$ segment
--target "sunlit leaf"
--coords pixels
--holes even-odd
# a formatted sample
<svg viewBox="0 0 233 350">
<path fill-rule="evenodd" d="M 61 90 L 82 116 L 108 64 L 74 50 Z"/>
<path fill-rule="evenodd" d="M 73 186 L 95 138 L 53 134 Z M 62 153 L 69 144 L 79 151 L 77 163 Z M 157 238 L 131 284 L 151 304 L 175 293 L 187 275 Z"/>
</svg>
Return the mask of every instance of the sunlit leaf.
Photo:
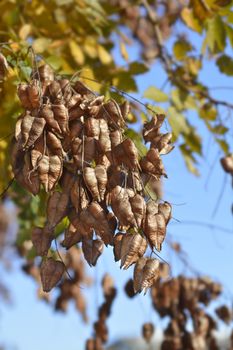
<svg viewBox="0 0 233 350">
<path fill-rule="evenodd" d="M 215 16 L 207 20 L 207 37 L 206 35 L 207 43 L 209 48 L 212 53 L 217 53 L 223 51 L 225 47 L 226 43 L 226 33 L 225 29 L 224 24 L 220 16 Z"/>
<path fill-rule="evenodd" d="M 168 95 L 164 93 L 164 92 L 153 86 L 151 86 L 145 91 L 143 96 L 146 98 L 150 99 L 156 102 L 167 102 L 168 100 Z"/>
<path fill-rule="evenodd" d="M 233 74 L 233 58 L 232 58 L 229 56 L 224 54 L 219 57 L 216 62 L 221 73 L 223 73 L 227 75 L 232 76 Z"/>
<path fill-rule="evenodd" d="M 173 51 L 174 57 L 178 60 L 183 60 L 187 57 L 187 53 L 191 51 L 192 49 L 192 45 L 187 41 L 183 39 L 180 39 L 175 42 L 173 46 Z"/>
<path fill-rule="evenodd" d="M 71 40 L 70 42 L 69 40 L 69 45 L 72 56 L 75 61 L 78 65 L 83 65 L 85 61 L 85 57 L 82 50 L 78 44 L 73 40 Z"/>
</svg>

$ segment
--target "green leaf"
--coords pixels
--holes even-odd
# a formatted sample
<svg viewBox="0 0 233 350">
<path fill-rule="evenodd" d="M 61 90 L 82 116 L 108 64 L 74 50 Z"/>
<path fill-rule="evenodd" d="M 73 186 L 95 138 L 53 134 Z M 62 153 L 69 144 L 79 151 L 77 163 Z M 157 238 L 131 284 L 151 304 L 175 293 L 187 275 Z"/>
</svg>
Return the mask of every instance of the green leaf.
<svg viewBox="0 0 233 350">
<path fill-rule="evenodd" d="M 176 59 L 178 60 L 182 60 L 186 59 L 187 55 L 187 53 L 191 51 L 192 49 L 192 45 L 187 41 L 183 39 L 182 39 L 175 41 L 173 48 L 173 53 Z"/>
<path fill-rule="evenodd" d="M 227 75 L 232 76 L 233 76 L 233 59 L 229 56 L 224 54 L 219 57 L 216 62 L 220 71 L 221 72 Z"/>
<path fill-rule="evenodd" d="M 38 53 L 42 53 L 47 50 L 51 42 L 51 40 L 47 38 L 43 37 L 36 39 L 33 41 L 33 45 L 32 45 L 35 52 Z"/>
<path fill-rule="evenodd" d="M 199 114 L 202 119 L 207 120 L 213 121 L 216 120 L 217 116 L 217 111 L 215 107 L 211 104 L 209 103 L 205 103 L 199 110 Z"/>
<path fill-rule="evenodd" d="M 143 74 L 148 71 L 149 68 L 143 63 L 137 62 L 132 62 L 131 64 L 130 62 L 129 68 L 129 72 L 133 75 L 138 75 Z"/>
<path fill-rule="evenodd" d="M 212 54 L 213 53 L 218 53 L 224 50 L 226 43 L 226 33 L 225 29 L 224 24 L 220 16 L 215 16 L 207 20 L 207 37 L 206 35 L 207 44 Z"/>
<path fill-rule="evenodd" d="M 228 128 L 221 124 L 218 124 L 213 126 L 207 121 L 206 120 L 206 125 L 209 130 L 210 131 L 214 134 L 223 135 L 229 130 Z"/>
<path fill-rule="evenodd" d="M 54 70 L 57 70 L 61 68 L 62 66 L 63 61 L 62 60 L 60 57 L 56 56 L 50 56 L 46 59 L 46 63 L 50 65 Z"/>
<path fill-rule="evenodd" d="M 215 138 L 217 139 L 215 139 L 216 141 L 219 145 L 225 154 L 229 154 L 229 146 L 227 142 L 224 140 Z"/>
<path fill-rule="evenodd" d="M 180 113 L 173 107 L 169 107 L 168 110 L 168 120 L 171 127 L 173 133 L 176 139 L 180 134 L 189 134 L 190 132 L 190 128 L 188 124 L 184 115 Z"/>
<path fill-rule="evenodd" d="M 200 175 L 198 170 L 197 169 L 195 165 L 197 162 L 195 158 L 193 156 L 191 151 L 187 148 L 186 144 L 181 144 L 183 145 L 179 146 L 180 149 L 184 159 L 186 165 L 189 171 L 195 175 L 198 176 Z"/>
<path fill-rule="evenodd" d="M 228 39 L 232 48 L 233 48 L 233 28 L 229 25 L 225 23 L 225 27 Z"/>
<path fill-rule="evenodd" d="M 151 86 L 145 91 L 143 96 L 146 98 L 150 99 L 156 102 L 167 102 L 168 100 L 168 95 L 163 92 L 160 90 L 153 86 Z"/>
</svg>

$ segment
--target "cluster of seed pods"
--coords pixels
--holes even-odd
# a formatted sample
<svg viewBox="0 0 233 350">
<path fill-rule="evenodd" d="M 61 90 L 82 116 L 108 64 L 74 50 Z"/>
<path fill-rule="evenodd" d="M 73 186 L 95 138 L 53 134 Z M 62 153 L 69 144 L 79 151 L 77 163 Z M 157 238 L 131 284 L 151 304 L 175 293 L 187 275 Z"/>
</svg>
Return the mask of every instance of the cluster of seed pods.
<svg viewBox="0 0 233 350">
<path fill-rule="evenodd" d="M 151 120 L 144 125 L 142 133 L 145 143 L 149 142 L 150 146 L 146 154 L 141 156 L 133 141 L 124 135 L 127 129 L 126 120 L 130 108 L 127 100 L 121 104 L 112 99 L 105 101 L 104 96 L 98 96 L 80 81 L 73 82 L 67 79 L 56 78 L 50 66 L 44 65 L 34 72 L 30 83 L 21 83 L 18 87 L 18 95 L 24 111 L 16 122 L 15 135 L 12 141 L 12 167 L 16 180 L 33 195 L 37 195 L 43 188 L 48 195 L 46 206 L 46 222 L 44 227 L 34 227 L 31 236 L 37 255 L 42 256 L 41 277 L 44 290 L 48 292 L 59 282 L 65 270 L 64 263 L 54 260 L 49 251 L 53 240 L 55 228 L 66 216 L 70 222 L 65 231 L 62 246 L 67 249 L 80 243 L 85 258 L 90 266 L 95 265 L 105 246 L 113 246 L 115 261 L 121 260 L 121 267 L 126 269 L 134 263 L 134 292 L 145 291 L 152 286 L 157 277 L 160 263 L 157 259 L 143 257 L 149 247 L 160 252 L 166 233 L 166 228 L 171 216 L 171 206 L 168 202 L 154 201 L 148 194 L 147 188 L 154 181 L 159 181 L 162 176 L 166 176 L 161 156 L 167 154 L 173 149 L 170 133 L 162 134 L 160 128 L 164 120 L 164 115 L 154 115 Z"/>
</svg>

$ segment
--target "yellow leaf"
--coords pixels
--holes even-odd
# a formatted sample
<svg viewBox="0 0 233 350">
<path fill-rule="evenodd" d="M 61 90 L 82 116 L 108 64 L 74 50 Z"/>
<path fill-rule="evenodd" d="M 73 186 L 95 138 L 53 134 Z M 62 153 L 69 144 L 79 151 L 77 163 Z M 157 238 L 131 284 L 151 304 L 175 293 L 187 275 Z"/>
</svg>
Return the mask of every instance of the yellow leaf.
<svg viewBox="0 0 233 350">
<path fill-rule="evenodd" d="M 112 57 L 109 53 L 102 45 L 98 45 L 97 48 L 98 55 L 100 60 L 102 64 L 107 65 L 111 63 L 112 61 Z"/>
<path fill-rule="evenodd" d="M 69 43 L 70 51 L 73 58 L 75 62 L 79 65 L 83 65 L 85 61 L 85 57 L 83 53 L 83 52 L 78 44 L 73 40 L 72 39 Z"/>
<path fill-rule="evenodd" d="M 127 61 L 129 60 L 129 56 L 127 51 L 126 46 L 123 41 L 120 41 L 120 50 L 122 58 L 126 61 Z"/>
<path fill-rule="evenodd" d="M 193 30 L 199 33 L 203 32 L 202 31 L 202 27 L 199 21 L 194 15 L 192 10 L 188 8 L 183 8 L 182 13 L 181 11 L 181 16 L 186 25 Z"/>
<path fill-rule="evenodd" d="M 91 80 L 95 80 L 95 78 L 93 70 L 89 67 L 84 67 L 81 71 L 79 75 L 80 79 L 81 80 L 82 80 L 84 84 L 85 84 L 91 89 L 98 93 L 99 93 L 101 88 L 101 84 L 97 82 Z"/>
<path fill-rule="evenodd" d="M 87 37 L 83 45 L 83 49 L 86 54 L 91 58 L 93 59 L 97 58 L 97 51 L 96 42 L 93 38 L 89 37 Z"/>
<path fill-rule="evenodd" d="M 41 37 L 43 38 L 39 38 L 34 41 L 32 46 L 36 53 L 43 53 L 48 47 L 51 41 L 50 39 L 45 38 Z"/>
<path fill-rule="evenodd" d="M 19 33 L 19 37 L 23 40 L 24 40 L 28 37 L 31 32 L 31 25 L 29 24 L 25 24 L 20 28 Z"/>
</svg>

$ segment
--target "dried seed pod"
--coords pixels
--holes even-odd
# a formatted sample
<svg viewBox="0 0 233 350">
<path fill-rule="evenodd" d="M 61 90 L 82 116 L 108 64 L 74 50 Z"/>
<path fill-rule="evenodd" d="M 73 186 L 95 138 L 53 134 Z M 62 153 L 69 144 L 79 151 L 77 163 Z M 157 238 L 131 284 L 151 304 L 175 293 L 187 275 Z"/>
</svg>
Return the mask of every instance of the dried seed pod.
<svg viewBox="0 0 233 350">
<path fill-rule="evenodd" d="M 61 245 L 67 249 L 71 248 L 74 245 L 82 241 L 82 236 L 79 230 L 71 223 L 70 223 L 69 227 L 65 230 L 65 234 L 64 239 Z"/>
<path fill-rule="evenodd" d="M 53 80 L 48 87 L 48 93 L 50 100 L 54 103 L 58 103 L 63 100 L 63 95 L 61 87 L 59 81 Z"/>
<path fill-rule="evenodd" d="M 119 232 L 114 236 L 113 249 L 114 257 L 116 262 L 120 260 L 121 258 L 121 250 L 122 242 L 124 235 L 123 233 Z"/>
<path fill-rule="evenodd" d="M 73 94 L 73 96 L 67 101 L 66 106 L 67 107 L 69 111 L 74 107 L 76 107 L 74 106 L 78 107 L 82 101 L 83 98 L 82 97 L 80 94 L 75 94 L 77 93 Z"/>
<path fill-rule="evenodd" d="M 136 264 L 134 270 L 133 282 L 134 292 L 137 293 L 142 291 L 141 284 L 142 286 L 143 274 L 143 270 L 145 265 L 147 261 L 147 258 L 143 257 L 139 259 Z"/>
<path fill-rule="evenodd" d="M 134 287 L 135 293 L 145 290 L 145 294 L 147 290 L 147 289 L 151 287 L 159 276 L 159 261 L 156 259 L 147 258 L 141 257 L 137 262 L 135 266 L 134 273 Z"/>
<path fill-rule="evenodd" d="M 144 238 L 138 233 L 130 234 L 132 233 L 127 233 L 122 237 L 120 256 L 121 254 L 121 268 L 126 269 L 133 264 L 141 257 L 143 256 L 145 252 L 147 247 L 147 243 L 145 238 Z"/>
<path fill-rule="evenodd" d="M 135 219 L 139 228 L 142 226 L 142 223 L 145 217 L 146 211 L 146 204 L 144 199 L 141 195 L 137 194 L 133 197 L 129 198 L 129 199 Z"/>
<path fill-rule="evenodd" d="M 94 323 L 94 327 L 96 334 L 101 340 L 104 344 L 105 343 L 108 341 L 108 329 L 106 325 L 103 321 L 100 320 Z"/>
<path fill-rule="evenodd" d="M 31 105 L 33 109 L 38 108 L 40 107 L 41 101 L 41 97 L 40 84 L 38 80 L 34 79 L 30 84 L 27 89 L 28 93 L 28 95 Z"/>
<path fill-rule="evenodd" d="M 12 166 L 13 164 L 13 169 L 15 176 L 17 182 L 31 193 L 34 195 L 38 194 L 40 189 L 40 184 L 38 174 L 33 171 L 30 158 L 30 154 L 26 153 L 23 159 L 19 154 L 18 162 L 13 160 Z"/>
<path fill-rule="evenodd" d="M 131 170 L 135 170 L 139 168 L 140 170 L 140 166 L 138 160 L 138 152 L 136 148 L 136 147 L 131 139 L 127 138 L 121 143 L 115 147 L 112 151 L 113 161 L 114 163 L 119 165 L 123 164 L 124 165 Z"/>
<path fill-rule="evenodd" d="M 51 243 L 54 237 L 53 234 L 54 233 L 53 230 L 46 225 L 44 228 L 35 227 L 32 232 L 31 237 L 32 242 L 34 247 L 36 251 L 36 254 L 40 256 L 46 256 L 51 245 Z"/>
<path fill-rule="evenodd" d="M 154 325 L 151 323 L 145 323 L 144 325 L 143 323 L 142 331 L 142 335 L 146 342 L 149 343 L 150 343 L 151 340 L 153 336 L 154 332 Z"/>
<path fill-rule="evenodd" d="M 165 118 L 165 115 L 163 114 L 156 114 L 156 115 L 152 117 L 151 121 L 144 124 L 143 131 L 143 135 L 145 142 L 152 141 L 159 133 L 159 129 L 161 126 Z"/>
<path fill-rule="evenodd" d="M 51 191 L 55 186 L 58 182 L 61 176 L 62 172 L 62 162 L 60 158 L 56 155 L 49 157 L 49 161 L 48 186 L 48 190 Z"/>
<path fill-rule="evenodd" d="M 104 244 L 102 240 L 96 239 L 97 240 L 87 239 L 83 239 L 82 242 L 82 248 L 84 256 L 86 260 L 90 266 L 95 266 L 99 257 L 102 253 L 104 248 Z"/>
<path fill-rule="evenodd" d="M 112 232 L 111 228 L 109 225 L 106 214 L 102 207 L 97 203 L 96 202 L 92 202 L 89 206 L 88 208 L 88 212 L 94 217 L 95 221 L 93 227 L 98 235 L 99 235 L 106 245 L 111 244 L 112 246 L 113 242 L 113 236 L 114 232 Z"/>
<path fill-rule="evenodd" d="M 64 102 L 66 105 L 70 103 L 69 102 L 72 97 L 72 88 L 70 84 L 70 81 L 67 79 L 62 79 L 58 80 L 58 81 L 60 85 L 61 90 L 63 97 Z"/>
<path fill-rule="evenodd" d="M 46 211 L 47 215 L 47 224 L 52 230 L 67 214 L 69 201 L 69 197 L 66 192 L 62 192 L 54 191 L 50 196 L 47 203 L 47 207 Z"/>
<path fill-rule="evenodd" d="M 72 187 L 70 195 L 71 199 L 71 201 L 76 210 L 77 213 L 81 210 L 86 208 L 89 204 L 89 200 L 87 195 L 85 185 L 82 179 L 80 178 L 78 178 L 74 183 Z"/>
<path fill-rule="evenodd" d="M 115 100 L 112 99 L 103 105 L 103 112 L 100 112 L 100 114 L 104 114 L 105 115 L 105 119 L 108 120 L 109 125 L 115 129 L 119 129 L 119 127 L 124 127 L 125 123 L 124 119 L 122 115 L 121 110 L 119 106 Z"/>
<path fill-rule="evenodd" d="M 110 193 L 110 197 L 112 209 L 115 215 L 118 219 L 120 223 L 121 226 L 126 227 L 130 226 L 134 227 L 136 226 L 137 228 L 137 224 L 129 201 L 129 197 L 126 189 L 119 186 L 115 186 Z"/>
<path fill-rule="evenodd" d="M 163 215 L 165 219 L 166 225 L 168 224 L 172 216 L 172 207 L 170 203 L 166 202 L 162 203 L 160 203 L 158 207 L 158 212 Z"/>
<path fill-rule="evenodd" d="M 103 291 L 104 297 L 107 298 L 113 295 L 113 290 L 115 289 L 114 285 L 114 281 L 110 274 L 106 273 L 105 273 L 102 279 L 101 283 Z"/>
<path fill-rule="evenodd" d="M 46 135 L 46 141 L 47 147 L 48 147 L 51 154 L 52 155 L 56 155 L 60 157 L 61 158 L 63 157 L 65 153 L 64 152 L 62 146 L 61 140 L 53 133 L 49 131 L 48 131 Z"/>
<path fill-rule="evenodd" d="M 111 149 L 111 142 L 109 134 L 108 124 L 107 124 L 106 120 L 102 119 L 99 119 L 99 129 L 100 131 L 98 143 L 99 148 L 102 153 L 106 153 L 110 151 Z"/>
<path fill-rule="evenodd" d="M 37 165 L 41 159 L 42 159 L 43 155 L 40 151 L 33 149 L 32 149 L 30 153 L 31 155 L 31 161 L 33 169 L 34 169 L 38 166 Z"/>
<path fill-rule="evenodd" d="M 118 129 L 116 130 L 115 130 L 111 132 L 110 131 L 109 137 L 110 135 L 111 147 L 112 149 L 118 145 L 123 141 L 123 137 L 122 132 Z"/>
<path fill-rule="evenodd" d="M 95 94 L 83 83 L 80 81 L 76 81 L 74 86 L 74 90 L 79 94 L 83 96 L 85 96 L 83 95 L 89 96 L 94 99 L 95 98 Z"/>
<path fill-rule="evenodd" d="M 101 339 L 97 338 L 93 339 L 89 339 L 86 341 L 86 345 L 85 350 L 103 350 L 102 343 Z"/>
<path fill-rule="evenodd" d="M 4 55 L 0 52 L 0 80 L 3 80 L 5 76 L 8 69 L 8 64 L 6 59 Z"/>
<path fill-rule="evenodd" d="M 132 278 L 128 280 L 124 288 L 126 295 L 130 298 L 131 298 L 135 297 L 136 293 L 135 295 L 133 284 L 133 280 Z"/>
<path fill-rule="evenodd" d="M 55 120 L 57 121 L 61 130 L 64 134 L 68 133 L 69 131 L 68 123 L 69 119 L 68 109 L 62 104 L 58 104 L 60 105 L 53 105 L 53 111 Z"/>
<path fill-rule="evenodd" d="M 104 200 L 105 193 L 106 191 L 107 181 L 108 181 L 106 168 L 102 165 L 97 165 L 94 170 L 95 170 L 95 175 L 97 180 L 99 196 L 99 200 L 102 201 Z"/>
<path fill-rule="evenodd" d="M 61 134 L 61 129 L 57 121 L 55 120 L 53 110 L 52 110 L 50 105 L 43 105 L 41 109 L 40 110 L 39 116 L 42 118 L 44 118 L 46 121 L 47 126 L 49 126 L 49 128 Z"/>
<path fill-rule="evenodd" d="M 123 118 L 126 119 L 128 114 L 129 114 L 130 109 L 130 105 L 128 101 L 126 100 L 118 107 L 120 107 L 121 113 Z"/>
<path fill-rule="evenodd" d="M 162 161 L 159 155 L 159 153 L 157 149 L 153 148 L 151 148 L 147 153 L 145 157 L 144 157 L 140 160 L 140 164 L 143 171 L 149 174 L 151 174 L 159 177 L 163 174 L 166 178 L 166 175 Z"/>
<path fill-rule="evenodd" d="M 172 133 L 165 133 L 167 134 L 162 134 L 158 135 L 155 139 L 153 139 L 151 146 L 151 148 L 157 148 L 159 152 L 159 154 L 164 155 L 168 154 L 169 153 L 174 149 L 174 145 L 171 144 L 172 137 Z"/>
<path fill-rule="evenodd" d="M 23 107 L 24 108 L 27 110 L 31 110 L 33 109 L 31 103 L 30 98 L 29 100 L 28 89 L 28 84 L 24 83 L 22 83 L 18 85 L 17 92 L 18 96 Z"/>
<path fill-rule="evenodd" d="M 85 119 L 85 135 L 89 137 L 93 137 L 97 139 L 99 139 L 100 131 L 100 124 L 99 120 L 92 117 Z"/>
<path fill-rule="evenodd" d="M 16 124 L 15 125 L 15 137 L 16 141 L 19 141 L 21 137 L 21 126 L 23 118 L 23 116 L 20 116 L 17 120 Z"/>
<path fill-rule="evenodd" d="M 220 159 L 221 163 L 222 166 L 226 173 L 230 173 L 233 177 L 233 154 L 229 155 L 225 157 Z"/>
<path fill-rule="evenodd" d="M 50 81 L 54 80 L 54 74 L 53 69 L 48 65 L 47 64 L 40 66 L 38 69 L 38 75 L 36 75 L 36 79 L 38 79 L 39 78 L 42 82 L 47 80 Z"/>
<path fill-rule="evenodd" d="M 26 149 L 30 148 L 42 134 L 46 123 L 45 119 L 42 118 L 32 117 L 30 115 L 26 115 L 23 119 L 21 125 L 22 139 L 23 143 L 23 147 Z"/>
<path fill-rule="evenodd" d="M 45 292 L 50 292 L 52 288 L 56 286 L 56 285 L 60 280 L 65 270 L 65 266 L 63 262 L 56 260 L 52 258 L 47 258 L 42 262 L 41 267 L 41 271 L 40 271 L 43 290 Z"/>
<path fill-rule="evenodd" d="M 218 317 L 227 324 L 228 324 L 232 321 L 233 317 L 233 314 L 231 310 L 225 305 L 218 307 L 215 311 Z"/>
<path fill-rule="evenodd" d="M 83 177 L 86 185 L 92 195 L 94 200 L 100 201 L 100 197 L 99 193 L 98 184 L 96 176 L 95 169 L 90 167 L 85 167 L 83 170 Z"/>
<path fill-rule="evenodd" d="M 40 181 L 43 185 L 45 189 L 46 192 L 50 191 L 49 190 L 49 157 L 45 155 L 40 159 L 40 160 L 38 163 L 38 174 Z"/>
</svg>

